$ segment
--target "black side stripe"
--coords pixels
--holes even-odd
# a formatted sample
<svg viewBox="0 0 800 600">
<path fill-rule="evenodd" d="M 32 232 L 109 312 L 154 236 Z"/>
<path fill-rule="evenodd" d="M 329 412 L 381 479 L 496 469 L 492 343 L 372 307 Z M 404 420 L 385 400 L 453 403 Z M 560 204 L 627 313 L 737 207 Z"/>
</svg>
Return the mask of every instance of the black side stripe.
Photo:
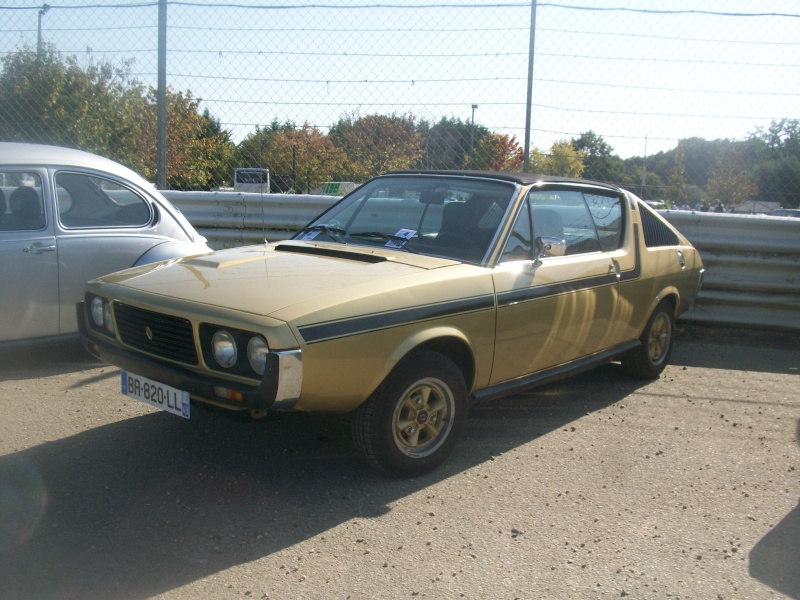
<svg viewBox="0 0 800 600">
<path fill-rule="evenodd" d="M 336 321 L 325 322 L 298 327 L 299 331 L 305 342 L 309 344 L 335 338 L 344 337 L 421 321 L 494 308 L 494 297 L 490 294 L 447 302 L 413 307 L 384 313 L 377 313 Z"/>
<path fill-rule="evenodd" d="M 489 294 L 469 298 L 434 304 L 424 305 L 389 312 L 377 313 L 346 319 L 306 325 L 298 328 L 305 342 L 309 344 L 403 325 L 421 321 L 494 308 L 494 296 Z M 506 292 L 498 295 L 497 300 L 499 307 L 549 296 L 562 294 L 609 285 L 616 284 L 617 278 L 614 273 L 594 277 Z M 635 248 L 635 268 L 620 273 L 620 281 L 638 279 L 641 274 L 640 245 L 638 233 L 638 226 L 634 226 Z"/>
<path fill-rule="evenodd" d="M 544 297 L 559 295 L 593 288 L 611 285 L 615 285 L 617 281 L 617 277 L 615 273 L 608 274 L 577 280 L 573 280 L 554 284 L 537 286 L 530 288 L 509 291 L 498 294 L 498 306 L 500 307 L 537 299 Z"/>
</svg>

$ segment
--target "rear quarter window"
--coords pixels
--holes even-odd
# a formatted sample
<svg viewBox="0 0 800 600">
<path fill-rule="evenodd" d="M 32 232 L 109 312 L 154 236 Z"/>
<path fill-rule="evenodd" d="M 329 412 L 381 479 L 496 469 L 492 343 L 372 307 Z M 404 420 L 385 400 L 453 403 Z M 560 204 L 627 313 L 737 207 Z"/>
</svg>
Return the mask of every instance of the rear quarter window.
<svg viewBox="0 0 800 600">
<path fill-rule="evenodd" d="M 56 192 L 59 220 L 62 226 L 67 229 L 139 227 L 147 225 L 151 220 L 151 211 L 149 203 L 137 193 L 125 186 L 113 181 L 84 173 L 68 172 L 58 172 L 55 178 Z"/>
</svg>

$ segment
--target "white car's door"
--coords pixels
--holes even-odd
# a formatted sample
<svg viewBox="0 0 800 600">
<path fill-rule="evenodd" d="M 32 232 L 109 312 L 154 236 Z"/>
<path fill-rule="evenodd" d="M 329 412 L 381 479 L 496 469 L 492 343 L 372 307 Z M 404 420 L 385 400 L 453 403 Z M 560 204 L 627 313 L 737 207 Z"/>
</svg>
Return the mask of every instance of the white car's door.
<svg viewBox="0 0 800 600">
<path fill-rule="evenodd" d="M 60 333 L 65 334 L 77 331 L 75 304 L 81 300 L 86 282 L 96 277 L 131 267 L 150 248 L 165 241 L 165 237 L 157 233 L 154 224 L 156 216 L 150 203 L 138 193 L 114 179 L 104 177 L 97 173 L 71 169 L 57 171 L 54 176 L 58 214 L 56 230 L 58 236 L 59 262 Z"/>
<path fill-rule="evenodd" d="M 0 202 L 0 282 L 0 342 L 54 335 L 59 334 L 58 269 L 58 251 L 48 186 L 42 171 L 9 169 L 2 171 L 2 198 Z"/>
</svg>

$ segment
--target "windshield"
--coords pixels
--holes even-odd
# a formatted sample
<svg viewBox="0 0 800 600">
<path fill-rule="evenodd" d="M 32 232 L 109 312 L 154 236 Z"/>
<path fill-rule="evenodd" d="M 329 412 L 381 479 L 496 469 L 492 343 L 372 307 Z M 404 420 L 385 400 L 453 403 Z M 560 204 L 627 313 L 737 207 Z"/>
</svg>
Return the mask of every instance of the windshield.
<svg viewBox="0 0 800 600">
<path fill-rule="evenodd" d="M 479 263 L 483 261 L 489 250 L 515 191 L 514 184 L 497 181 L 465 177 L 399 175 L 379 178 L 370 182 L 334 206 L 294 237 L 299 240 L 313 240 L 356 245 L 370 245 Z"/>
</svg>

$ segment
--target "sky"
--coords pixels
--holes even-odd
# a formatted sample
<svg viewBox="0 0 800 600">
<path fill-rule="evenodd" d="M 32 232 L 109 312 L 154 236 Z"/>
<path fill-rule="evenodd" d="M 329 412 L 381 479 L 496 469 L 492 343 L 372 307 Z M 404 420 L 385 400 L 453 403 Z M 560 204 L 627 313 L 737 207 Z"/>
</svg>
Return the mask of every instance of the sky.
<svg viewBox="0 0 800 600">
<path fill-rule="evenodd" d="M 168 3 L 168 85 L 175 90 L 190 90 L 237 141 L 274 120 L 308 123 L 324 131 L 342 117 L 378 113 L 410 114 L 434 122 L 445 116 L 471 120 L 495 132 L 514 135 L 522 145 L 525 132 L 531 10 L 531 1 L 427 0 L 277 2 L 241 0 L 232 5 L 202 1 Z M 800 0 L 569 0 L 562 2 L 537 2 L 533 73 L 531 146 L 542 149 L 590 130 L 602 136 L 621 157 L 649 155 L 673 148 L 686 137 L 743 139 L 776 120 L 799 117 L 800 69 Z M 158 2 L 82 2 L 78 0 L 53 0 L 42 18 L 42 40 L 85 62 L 104 60 L 120 65 L 126 61 L 135 77 L 147 85 L 156 85 Z M 0 0 L 0 56 L 36 43 L 40 3 Z"/>
</svg>

